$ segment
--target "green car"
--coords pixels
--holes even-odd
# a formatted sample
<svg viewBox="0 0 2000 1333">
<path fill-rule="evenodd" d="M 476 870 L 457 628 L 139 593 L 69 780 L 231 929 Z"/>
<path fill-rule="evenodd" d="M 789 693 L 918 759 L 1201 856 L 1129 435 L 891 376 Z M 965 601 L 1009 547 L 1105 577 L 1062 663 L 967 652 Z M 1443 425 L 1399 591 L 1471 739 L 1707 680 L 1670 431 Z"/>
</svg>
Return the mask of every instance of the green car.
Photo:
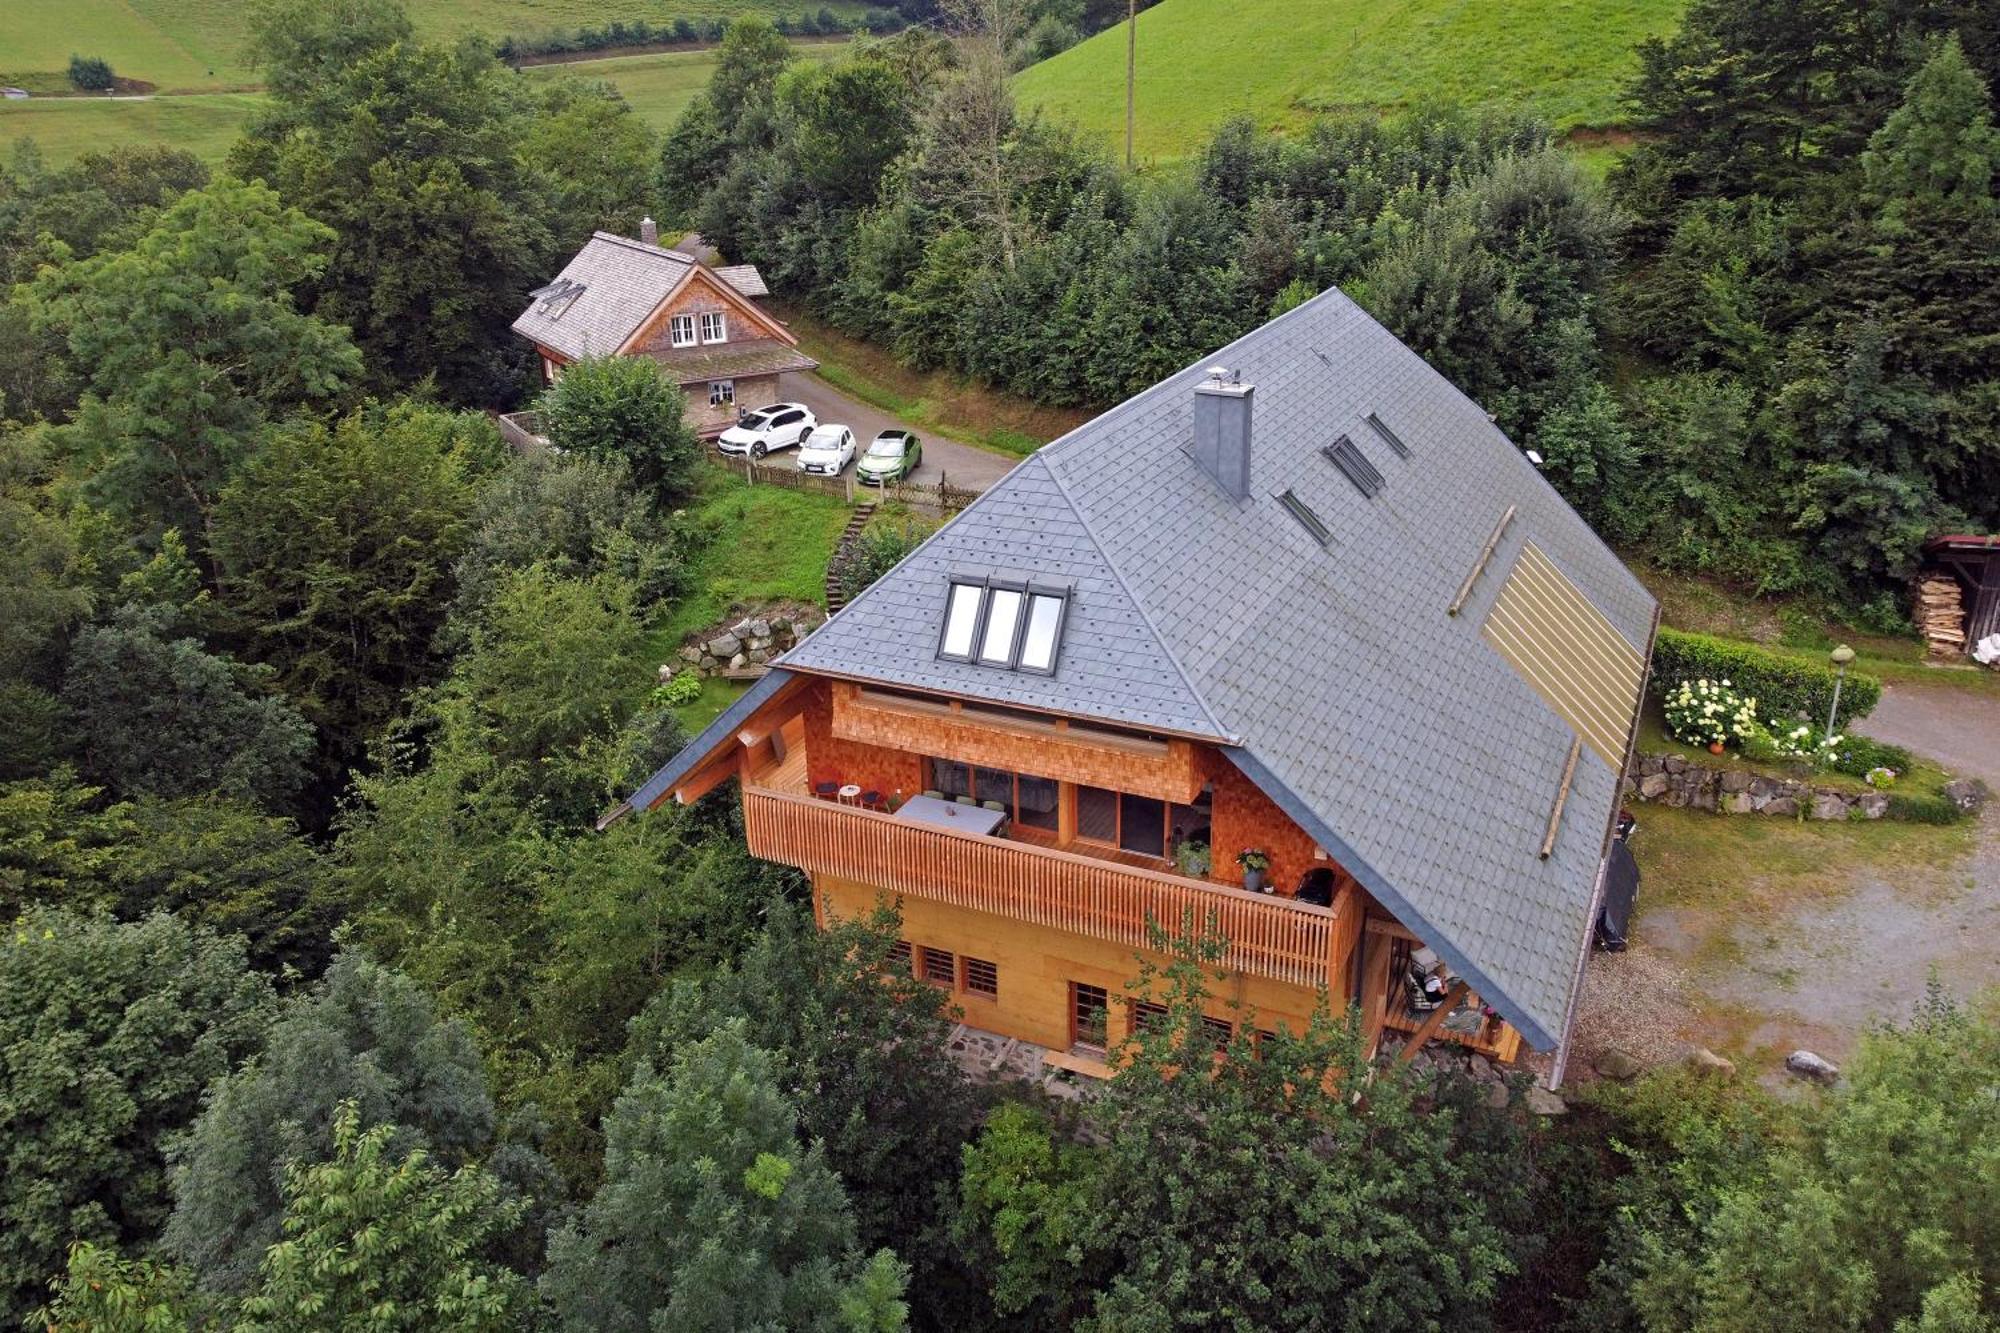
<svg viewBox="0 0 2000 1333">
<path fill-rule="evenodd" d="M 863 484 L 882 485 L 904 479 L 917 468 L 921 460 L 921 441 L 913 434 L 904 430 L 888 430 L 882 432 L 872 441 L 856 467 L 856 479 Z"/>
</svg>

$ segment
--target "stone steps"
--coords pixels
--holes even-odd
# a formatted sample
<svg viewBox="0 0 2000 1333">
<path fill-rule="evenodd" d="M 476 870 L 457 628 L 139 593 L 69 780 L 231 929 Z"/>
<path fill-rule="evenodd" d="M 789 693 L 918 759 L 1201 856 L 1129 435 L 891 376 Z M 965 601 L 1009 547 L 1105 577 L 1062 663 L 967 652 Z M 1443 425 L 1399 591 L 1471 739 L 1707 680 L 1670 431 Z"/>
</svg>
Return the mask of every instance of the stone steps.
<svg viewBox="0 0 2000 1333">
<path fill-rule="evenodd" d="M 877 504 L 871 501 L 856 506 L 836 544 L 828 569 L 824 585 L 824 593 L 828 614 L 832 614 L 842 609 L 848 600 L 838 587 L 837 572 L 841 558 L 851 547 L 874 513 Z"/>
</svg>

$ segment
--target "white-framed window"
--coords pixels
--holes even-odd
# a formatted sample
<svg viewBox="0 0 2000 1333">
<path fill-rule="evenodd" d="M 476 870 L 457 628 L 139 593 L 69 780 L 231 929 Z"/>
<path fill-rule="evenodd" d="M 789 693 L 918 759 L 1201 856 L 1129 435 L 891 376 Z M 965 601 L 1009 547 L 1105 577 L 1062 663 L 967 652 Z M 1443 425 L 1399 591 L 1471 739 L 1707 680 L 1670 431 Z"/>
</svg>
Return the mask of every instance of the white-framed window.
<svg viewBox="0 0 2000 1333">
<path fill-rule="evenodd" d="M 734 387 L 733 380 L 710 381 L 709 388 L 709 403 L 711 407 L 734 403 Z"/>
<path fill-rule="evenodd" d="M 676 348 L 691 346 L 696 344 L 695 320 L 693 315 L 675 315 L 670 318 L 670 335 L 671 345 Z"/>
<path fill-rule="evenodd" d="M 700 315 L 701 341 L 705 344 L 719 343 L 726 341 L 726 320 L 723 312 L 705 312 Z"/>
</svg>

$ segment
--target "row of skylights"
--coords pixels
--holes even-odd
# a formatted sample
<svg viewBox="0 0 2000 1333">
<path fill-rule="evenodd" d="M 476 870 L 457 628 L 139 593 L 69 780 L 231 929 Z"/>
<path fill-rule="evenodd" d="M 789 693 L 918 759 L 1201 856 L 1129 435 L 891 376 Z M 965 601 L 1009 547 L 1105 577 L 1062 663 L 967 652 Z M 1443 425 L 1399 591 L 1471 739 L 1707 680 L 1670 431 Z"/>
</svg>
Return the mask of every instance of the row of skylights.
<svg viewBox="0 0 2000 1333">
<path fill-rule="evenodd" d="M 1070 588 L 1001 578 L 955 575 L 950 579 L 946 611 L 937 655 L 941 659 L 1041 674 L 1054 673 L 1070 599 Z"/>
<path fill-rule="evenodd" d="M 1343 435 L 1334 444 L 1323 449 L 1323 454 L 1338 467 L 1365 497 L 1372 498 L 1381 492 L 1387 482 L 1384 476 L 1361 452 L 1350 437 Z"/>
<path fill-rule="evenodd" d="M 1331 531 L 1312 508 L 1292 491 L 1288 489 L 1277 497 L 1279 502 L 1320 546 L 1327 546 L 1331 539 Z"/>
</svg>

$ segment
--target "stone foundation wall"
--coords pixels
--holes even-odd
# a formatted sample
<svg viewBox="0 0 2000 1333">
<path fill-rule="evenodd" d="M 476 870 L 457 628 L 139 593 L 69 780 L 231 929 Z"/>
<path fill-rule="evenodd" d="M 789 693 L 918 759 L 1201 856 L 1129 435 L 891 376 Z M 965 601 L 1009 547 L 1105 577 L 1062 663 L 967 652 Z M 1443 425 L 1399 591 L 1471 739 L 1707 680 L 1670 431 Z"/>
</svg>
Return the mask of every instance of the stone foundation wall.
<svg viewBox="0 0 2000 1333">
<path fill-rule="evenodd" d="M 1889 794 L 1879 791 L 1857 793 L 1817 786 L 1803 780 L 1771 778 L 1741 770 L 1711 768 L 1673 754 L 1637 756 L 1624 784 L 1627 798 L 1726 814 L 1745 814 L 1830 820 L 1882 818 L 1889 810 Z"/>
</svg>

